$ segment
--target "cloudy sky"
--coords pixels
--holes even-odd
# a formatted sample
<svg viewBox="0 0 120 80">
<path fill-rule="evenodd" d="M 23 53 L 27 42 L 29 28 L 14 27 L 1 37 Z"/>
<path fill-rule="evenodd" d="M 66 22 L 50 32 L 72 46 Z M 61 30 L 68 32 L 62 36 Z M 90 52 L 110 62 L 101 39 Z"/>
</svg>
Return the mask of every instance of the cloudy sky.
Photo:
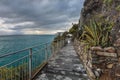
<svg viewBox="0 0 120 80">
<path fill-rule="evenodd" d="M 55 34 L 53 33 L 64 31 L 70 28 L 72 24 L 78 22 L 78 20 L 80 16 L 80 12 L 83 5 L 84 0 L 0 0 L 0 35 L 5 35 L 22 34 Z"/>
</svg>

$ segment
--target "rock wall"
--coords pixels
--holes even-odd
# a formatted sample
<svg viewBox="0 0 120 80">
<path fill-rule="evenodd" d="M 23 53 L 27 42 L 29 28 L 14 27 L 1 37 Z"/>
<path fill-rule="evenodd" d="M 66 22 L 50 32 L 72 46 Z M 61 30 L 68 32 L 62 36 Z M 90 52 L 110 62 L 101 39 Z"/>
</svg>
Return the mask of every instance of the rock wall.
<svg viewBox="0 0 120 80">
<path fill-rule="evenodd" d="M 89 54 L 88 50 L 86 53 L 85 47 L 86 45 L 79 42 L 80 41 L 74 40 L 74 47 L 76 52 L 79 56 L 79 57 L 81 60 L 83 64 L 85 69 L 86 69 L 88 75 L 91 80 L 95 80 L 95 76 L 92 70 L 92 61 L 91 54 Z"/>
<path fill-rule="evenodd" d="M 98 46 L 99 47 L 91 47 L 88 51 L 86 48 L 86 44 L 80 43 L 80 42 L 76 40 L 75 39 L 74 44 L 75 49 L 83 63 L 88 75 L 91 80 L 120 80 L 120 60 L 119 56 L 114 47 L 110 47 L 102 48 Z"/>
</svg>

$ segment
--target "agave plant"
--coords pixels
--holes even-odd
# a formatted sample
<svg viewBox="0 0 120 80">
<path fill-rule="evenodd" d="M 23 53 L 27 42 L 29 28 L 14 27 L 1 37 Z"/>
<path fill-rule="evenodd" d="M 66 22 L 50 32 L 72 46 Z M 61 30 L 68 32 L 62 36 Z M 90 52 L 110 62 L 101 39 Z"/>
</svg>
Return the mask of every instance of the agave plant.
<svg viewBox="0 0 120 80">
<path fill-rule="evenodd" d="M 112 24 L 107 22 L 105 24 L 101 23 L 97 23 L 94 19 L 94 21 L 90 21 L 90 25 L 86 25 L 84 26 L 84 30 L 82 36 L 79 38 L 82 38 L 82 41 L 89 44 L 91 46 L 99 46 L 99 45 L 103 47 L 106 46 L 110 45 L 109 44 L 109 38 L 110 32 L 112 28 Z"/>
<path fill-rule="evenodd" d="M 112 5 L 110 4 L 114 1 L 112 0 L 104 0 L 103 3 L 108 5 Z"/>
</svg>

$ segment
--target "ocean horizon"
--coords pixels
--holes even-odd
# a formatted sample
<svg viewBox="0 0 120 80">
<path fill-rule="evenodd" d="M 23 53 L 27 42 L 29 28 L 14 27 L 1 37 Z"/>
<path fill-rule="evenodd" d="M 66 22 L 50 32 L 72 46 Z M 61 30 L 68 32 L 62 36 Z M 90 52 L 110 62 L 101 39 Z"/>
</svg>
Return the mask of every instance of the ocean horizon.
<svg viewBox="0 0 120 80">
<path fill-rule="evenodd" d="M 24 49 L 29 48 L 36 45 L 39 45 L 37 48 L 33 48 L 33 52 L 41 48 L 43 48 L 46 46 L 40 44 L 43 44 L 48 42 L 50 43 L 52 42 L 55 36 L 56 35 L 5 35 L 3 36 L 4 35 L 0 36 L 0 56 L 6 54 L 11 53 L 15 53 L 13 52 L 19 51 Z M 26 55 L 28 55 L 29 51 L 30 50 L 25 50 L 27 51 L 18 52 L 18 54 L 13 55 L 6 57 L 1 58 L 0 61 L 0 66 L 4 65 L 8 63 L 17 59 L 18 58 L 20 58 Z M 45 53 L 43 52 L 45 51 L 41 52 L 41 53 Z"/>
<path fill-rule="evenodd" d="M 32 46 L 41 44 L 53 41 L 55 35 L 49 34 L 45 35 L 0 35 L 0 55 L 8 53 L 13 52 L 27 48 Z"/>
</svg>

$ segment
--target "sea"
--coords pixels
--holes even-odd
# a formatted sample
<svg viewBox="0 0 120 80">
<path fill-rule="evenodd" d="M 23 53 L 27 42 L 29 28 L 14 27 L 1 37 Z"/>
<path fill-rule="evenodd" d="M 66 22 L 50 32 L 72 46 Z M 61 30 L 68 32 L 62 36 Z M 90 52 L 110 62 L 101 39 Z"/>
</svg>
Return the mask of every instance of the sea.
<svg viewBox="0 0 120 80">
<path fill-rule="evenodd" d="M 5 54 L 9 54 L 10 53 L 22 50 L 26 48 L 32 47 L 33 46 L 42 44 L 50 42 L 52 42 L 55 36 L 56 35 L 6 35 L 4 36 L 0 36 L 0 56 Z M 5 61 L 9 62 L 10 58 L 7 58 L 9 59 L 5 58 L 3 58 L 1 59 L 0 57 L 0 66 L 6 63 L 5 62 Z M 13 59 L 17 57 L 17 55 L 12 57 L 11 58 L 12 59 Z"/>
</svg>

